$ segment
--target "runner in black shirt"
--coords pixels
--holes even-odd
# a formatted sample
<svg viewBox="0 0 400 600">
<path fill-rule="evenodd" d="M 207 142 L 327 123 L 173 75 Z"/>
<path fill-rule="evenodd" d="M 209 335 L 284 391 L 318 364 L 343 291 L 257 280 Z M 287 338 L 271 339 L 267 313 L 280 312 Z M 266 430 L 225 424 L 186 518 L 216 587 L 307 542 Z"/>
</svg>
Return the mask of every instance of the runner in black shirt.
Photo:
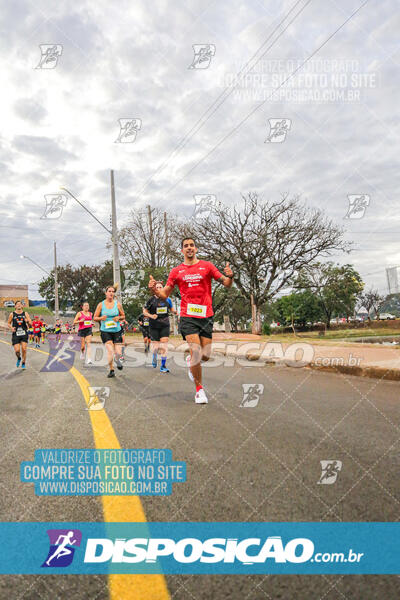
<svg viewBox="0 0 400 600">
<path fill-rule="evenodd" d="M 32 325 L 31 319 L 28 313 L 24 311 L 21 302 L 17 301 L 15 304 L 15 309 L 9 316 L 8 321 L 8 325 L 12 330 L 12 342 L 17 358 L 16 366 L 19 367 L 21 363 L 21 351 L 22 353 L 22 368 L 25 369 L 26 361 L 26 352 L 28 341 L 28 326 Z"/>
<path fill-rule="evenodd" d="M 146 355 L 148 353 L 150 345 L 149 326 L 149 317 L 145 317 L 143 313 L 138 317 L 138 321 L 143 337 L 144 341 L 145 353 Z"/>
<path fill-rule="evenodd" d="M 168 344 L 170 331 L 169 312 L 176 313 L 169 298 L 164 300 L 154 295 L 147 301 L 142 313 L 150 319 L 149 326 L 149 332 L 152 343 L 153 357 L 152 364 L 155 369 L 157 366 L 157 354 L 160 353 L 161 357 L 161 364 L 160 371 L 166 373 L 170 372 L 166 365 Z M 155 290 L 160 290 L 164 287 L 162 282 L 156 282 L 155 286 Z"/>
</svg>

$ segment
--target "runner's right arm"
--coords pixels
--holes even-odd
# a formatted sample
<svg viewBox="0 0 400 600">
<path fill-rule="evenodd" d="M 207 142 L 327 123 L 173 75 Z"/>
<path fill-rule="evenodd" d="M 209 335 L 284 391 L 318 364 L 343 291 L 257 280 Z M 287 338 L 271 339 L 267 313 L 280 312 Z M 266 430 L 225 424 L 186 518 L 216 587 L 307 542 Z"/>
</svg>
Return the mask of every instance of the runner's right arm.
<svg viewBox="0 0 400 600">
<path fill-rule="evenodd" d="M 10 329 L 12 329 L 12 331 L 15 331 L 15 328 L 11 326 L 12 319 L 13 317 L 13 313 L 11 312 L 9 316 L 8 321 L 7 323 Z"/>
<path fill-rule="evenodd" d="M 153 319 L 157 319 L 157 314 L 154 314 L 150 313 L 146 307 L 147 307 L 147 302 L 146 304 L 143 308 L 143 315 L 146 317 Z"/>
<path fill-rule="evenodd" d="M 79 311 L 76 315 L 73 322 L 73 325 L 76 325 L 79 321 L 81 313 L 81 311 Z"/>
<path fill-rule="evenodd" d="M 100 316 L 101 315 L 102 303 L 99 303 L 96 308 L 93 318 L 94 321 L 102 321 L 107 319 L 106 315 Z"/>
</svg>

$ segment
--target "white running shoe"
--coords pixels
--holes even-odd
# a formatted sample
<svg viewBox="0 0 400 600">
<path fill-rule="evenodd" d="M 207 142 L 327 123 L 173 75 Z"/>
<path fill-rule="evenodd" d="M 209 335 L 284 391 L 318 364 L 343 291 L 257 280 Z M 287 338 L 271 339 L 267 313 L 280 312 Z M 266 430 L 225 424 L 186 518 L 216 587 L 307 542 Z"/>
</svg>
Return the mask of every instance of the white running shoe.
<svg viewBox="0 0 400 600">
<path fill-rule="evenodd" d="M 93 364 L 92 360 L 89 358 L 88 359 L 86 362 L 86 364 Z"/>
<path fill-rule="evenodd" d="M 194 378 L 190 368 L 190 364 L 191 358 L 190 353 L 186 358 L 186 363 L 188 367 L 188 376 L 191 381 L 194 382 Z"/>
<path fill-rule="evenodd" d="M 208 399 L 203 388 L 201 388 L 197 393 L 196 391 L 195 399 L 195 403 L 198 404 L 206 404 L 208 403 Z"/>
<path fill-rule="evenodd" d="M 82 352 L 80 354 L 80 359 L 83 360 L 84 360 L 85 356 L 85 354 L 86 353 Z"/>
</svg>

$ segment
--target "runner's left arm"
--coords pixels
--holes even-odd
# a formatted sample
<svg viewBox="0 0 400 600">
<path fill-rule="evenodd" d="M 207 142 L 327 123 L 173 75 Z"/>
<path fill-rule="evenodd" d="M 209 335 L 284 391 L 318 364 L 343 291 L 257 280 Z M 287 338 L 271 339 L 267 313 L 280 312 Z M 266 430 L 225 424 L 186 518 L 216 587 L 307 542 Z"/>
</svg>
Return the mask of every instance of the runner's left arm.
<svg viewBox="0 0 400 600">
<path fill-rule="evenodd" d="M 125 314 L 122 306 L 118 301 L 117 307 L 118 305 L 119 315 L 113 319 L 120 322 L 125 320 Z"/>
<path fill-rule="evenodd" d="M 27 322 L 30 327 L 32 327 L 32 321 L 28 313 L 26 311 L 25 313 L 25 317 Z"/>
</svg>

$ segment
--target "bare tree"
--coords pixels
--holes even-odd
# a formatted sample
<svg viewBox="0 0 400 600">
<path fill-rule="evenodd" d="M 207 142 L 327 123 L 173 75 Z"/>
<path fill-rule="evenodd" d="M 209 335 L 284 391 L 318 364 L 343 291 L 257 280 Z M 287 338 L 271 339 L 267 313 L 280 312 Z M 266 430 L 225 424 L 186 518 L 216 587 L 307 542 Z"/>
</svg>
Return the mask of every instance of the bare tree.
<svg viewBox="0 0 400 600">
<path fill-rule="evenodd" d="M 384 296 L 379 294 L 378 290 L 374 290 L 372 287 L 361 296 L 363 305 L 366 309 L 368 313 L 368 320 L 371 320 L 370 316 L 370 312 L 373 308 L 377 316 L 379 319 L 379 314 L 380 308 L 385 298 Z"/>
<path fill-rule="evenodd" d="M 145 209 L 132 211 L 128 224 L 119 231 L 119 242 L 122 256 L 126 264 L 136 268 L 151 267 L 163 267 L 170 268 L 179 258 L 177 250 L 178 246 L 173 225 L 173 216 L 157 208 L 152 208 L 149 206 Z"/>
<path fill-rule="evenodd" d="M 196 220 L 181 226 L 181 234 L 193 236 L 199 249 L 199 256 L 217 263 L 222 268 L 228 260 L 233 269 L 236 284 L 241 293 L 250 303 L 253 298 L 256 316 L 253 320 L 253 332 L 259 333 L 257 325 L 259 310 L 266 302 L 270 302 L 279 291 L 289 286 L 298 271 L 319 257 L 327 256 L 333 251 L 341 250 L 349 251 L 350 245 L 343 241 L 343 230 L 334 225 L 320 210 L 307 208 L 297 197 L 291 198 L 286 194 L 276 201 L 262 201 L 256 193 L 248 193 L 239 207 L 228 208 L 223 206 L 215 206 L 208 217 Z"/>
</svg>

